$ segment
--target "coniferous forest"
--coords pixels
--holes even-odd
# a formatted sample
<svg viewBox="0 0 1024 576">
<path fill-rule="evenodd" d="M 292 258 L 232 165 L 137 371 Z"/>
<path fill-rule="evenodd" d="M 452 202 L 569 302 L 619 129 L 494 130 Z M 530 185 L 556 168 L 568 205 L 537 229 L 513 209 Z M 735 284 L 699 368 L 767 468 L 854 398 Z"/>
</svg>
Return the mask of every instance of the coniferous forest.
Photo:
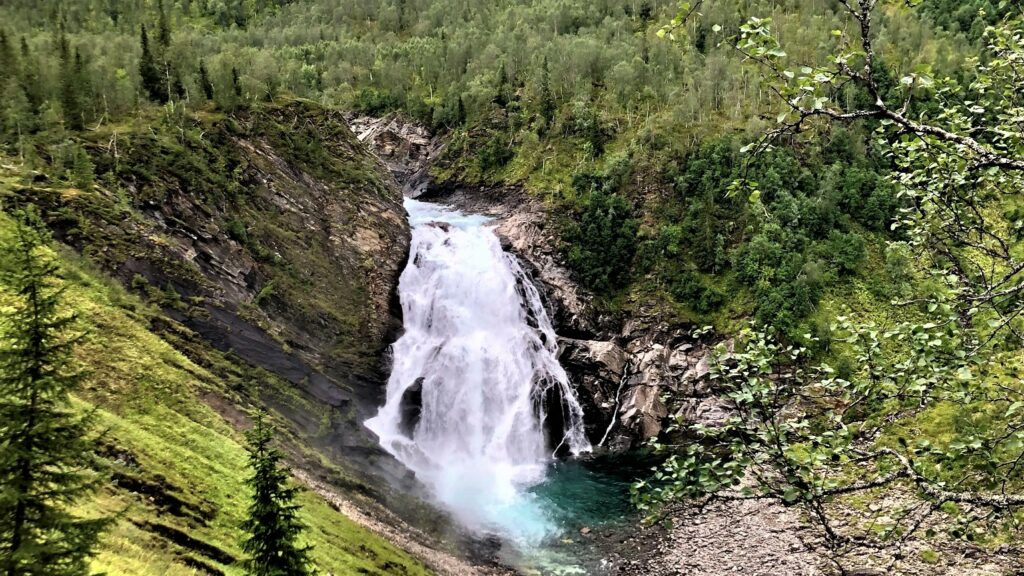
<svg viewBox="0 0 1024 576">
<path fill-rule="evenodd" d="M 1024 566 L 1024 4 L 1008 0 L 0 0 L 0 574 L 14 575 L 359 574 L 1017 574 Z M 483 479 L 467 488 L 431 471 L 450 469 L 463 449 Z M 516 297 L 509 316 L 466 308 L 484 290 Z M 475 226 L 493 231 L 498 260 L 482 265 L 485 249 Z M 426 330 L 424 361 L 401 343 Z M 483 333 L 504 335 L 509 357 L 495 351 Z M 484 500 L 490 486 L 506 481 L 500 504 Z M 428 291 L 412 288 L 444 265 Z M 437 245 L 466 251 L 439 257 Z"/>
</svg>

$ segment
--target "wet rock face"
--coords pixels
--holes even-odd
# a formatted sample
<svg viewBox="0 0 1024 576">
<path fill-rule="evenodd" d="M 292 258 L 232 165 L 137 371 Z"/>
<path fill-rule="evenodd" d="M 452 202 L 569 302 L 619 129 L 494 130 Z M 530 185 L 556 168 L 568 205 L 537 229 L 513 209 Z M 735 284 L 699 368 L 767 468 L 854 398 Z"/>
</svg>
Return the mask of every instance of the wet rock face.
<svg viewBox="0 0 1024 576">
<path fill-rule="evenodd" d="M 351 116 L 348 124 L 359 140 L 368 146 L 385 163 L 397 182 L 401 184 L 403 195 L 415 198 L 421 195 L 427 188 L 429 181 L 428 170 L 432 163 L 444 149 L 444 140 L 434 136 L 424 127 L 413 123 L 404 121 L 395 114 L 381 118 L 366 116 Z"/>
<path fill-rule="evenodd" d="M 560 338 L 560 362 L 570 376 L 572 383 L 576 386 L 579 399 L 584 410 L 587 433 L 593 444 L 599 442 L 616 413 L 617 399 L 621 392 L 620 388 L 625 381 L 628 358 L 626 352 L 614 342 L 595 340 L 580 340 L 568 338 Z"/>
<path fill-rule="evenodd" d="M 553 235 L 546 227 L 546 216 L 534 202 L 522 203 L 520 210 L 510 213 L 501 219 L 496 230 L 508 249 L 526 263 L 533 273 L 534 279 L 543 291 L 551 308 L 553 322 L 560 334 L 585 337 L 594 335 L 597 331 L 597 320 L 593 315 L 589 302 L 590 296 L 576 284 L 563 262 Z"/>
<path fill-rule="evenodd" d="M 627 449 L 646 439 L 659 435 L 670 417 L 682 417 L 690 422 L 694 411 L 683 408 L 692 404 L 699 404 L 714 397 L 707 381 L 708 351 L 707 343 L 693 336 L 691 327 L 657 323 L 647 324 L 634 319 L 627 322 L 620 335 L 629 359 L 628 374 L 618 406 L 618 416 L 621 426 L 611 437 L 609 447 L 614 450 Z M 702 423 L 713 424 L 713 419 L 706 419 Z"/>
<path fill-rule="evenodd" d="M 415 384 L 406 390 L 402 397 L 400 402 L 401 422 L 401 429 L 403 433 L 411 437 L 420 420 L 422 409 L 422 387 L 423 379 L 422 377 L 417 380 Z"/>
</svg>

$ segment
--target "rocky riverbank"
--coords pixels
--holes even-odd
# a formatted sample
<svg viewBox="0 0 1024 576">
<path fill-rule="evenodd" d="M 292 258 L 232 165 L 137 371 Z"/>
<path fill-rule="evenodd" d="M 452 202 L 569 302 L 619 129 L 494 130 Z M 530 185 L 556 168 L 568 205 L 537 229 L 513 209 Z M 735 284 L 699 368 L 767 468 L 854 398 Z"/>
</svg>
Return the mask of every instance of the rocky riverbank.
<svg viewBox="0 0 1024 576">
<path fill-rule="evenodd" d="M 543 202 L 516 186 L 486 186 L 429 181 L 430 165 L 444 149 L 444 142 L 424 130 L 394 117 L 384 119 L 354 119 L 356 131 L 402 182 L 406 194 L 490 217 L 505 248 L 516 255 L 543 295 L 559 339 L 560 361 L 571 377 L 585 411 L 586 431 L 600 458 L 634 454 L 650 438 L 657 437 L 672 420 L 713 425 L 728 415 L 728 403 L 718 395 L 707 379 L 709 348 L 723 340 L 667 318 L 655 303 L 631 302 L 628 313 L 609 314 L 594 305 L 594 297 L 575 281 L 564 260 L 552 214 Z M 842 549 L 842 570 L 823 545 L 821 533 L 799 510 L 765 500 L 680 504 L 653 526 L 641 527 L 639 516 L 625 524 L 577 527 L 579 534 L 568 534 L 552 553 L 576 559 L 586 574 L 640 576 L 723 576 L 737 574 L 757 576 L 806 576 L 838 573 L 875 576 L 886 574 L 982 576 L 1023 573 L 1017 554 L 1009 548 L 993 551 L 941 537 L 927 542 L 917 538 L 883 554 L 866 542 L 850 542 Z M 547 575 L 547 570 L 526 572 Z"/>
</svg>

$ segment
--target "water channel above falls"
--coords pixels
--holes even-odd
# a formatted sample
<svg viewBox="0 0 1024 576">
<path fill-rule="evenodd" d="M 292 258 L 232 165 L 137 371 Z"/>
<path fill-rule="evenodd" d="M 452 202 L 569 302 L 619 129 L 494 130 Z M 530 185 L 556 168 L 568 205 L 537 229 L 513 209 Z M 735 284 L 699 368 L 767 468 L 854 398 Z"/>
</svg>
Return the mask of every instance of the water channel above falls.
<svg viewBox="0 0 1024 576">
<path fill-rule="evenodd" d="M 408 199 L 405 203 L 413 230 L 409 261 L 399 283 L 405 330 L 393 347 L 393 370 L 387 386 L 385 405 L 365 425 L 379 436 L 382 446 L 414 472 L 434 500 L 471 531 L 482 536 L 495 536 L 512 545 L 513 561 L 546 574 L 590 573 L 563 550 L 584 526 L 591 530 L 629 517 L 628 478 L 617 466 L 573 459 L 592 451 L 583 429 L 584 414 L 566 374 L 558 362 L 557 338 L 538 292 L 513 255 L 504 252 L 486 217 L 459 212 L 442 206 Z M 569 460 L 556 460 L 555 453 L 568 455 Z"/>
</svg>

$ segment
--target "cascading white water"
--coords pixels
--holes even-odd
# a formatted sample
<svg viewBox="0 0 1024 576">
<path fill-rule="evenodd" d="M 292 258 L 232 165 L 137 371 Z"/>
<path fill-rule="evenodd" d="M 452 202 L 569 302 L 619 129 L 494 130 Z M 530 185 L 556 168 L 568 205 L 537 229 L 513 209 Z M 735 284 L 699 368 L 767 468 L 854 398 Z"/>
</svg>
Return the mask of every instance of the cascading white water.
<svg viewBox="0 0 1024 576">
<path fill-rule="evenodd" d="M 472 530 L 503 535 L 524 544 L 538 544 L 555 529 L 528 489 L 542 481 L 557 444 L 566 446 L 574 455 L 591 450 L 583 429 L 583 412 L 557 358 L 557 340 L 539 295 L 513 256 L 505 253 L 485 217 L 468 215 L 411 199 L 405 203 L 413 227 L 410 259 L 399 283 L 405 331 L 393 348 L 394 366 L 387 386 L 386 403 L 365 425 L 379 436 L 382 445 L 414 472 L 441 504 Z M 565 436 L 546 439 L 543 423 L 546 410 L 561 410 Z M 412 427 L 403 396 L 419 394 L 422 402 L 418 420 Z M 563 405 L 544 407 L 552 387 Z"/>
</svg>

